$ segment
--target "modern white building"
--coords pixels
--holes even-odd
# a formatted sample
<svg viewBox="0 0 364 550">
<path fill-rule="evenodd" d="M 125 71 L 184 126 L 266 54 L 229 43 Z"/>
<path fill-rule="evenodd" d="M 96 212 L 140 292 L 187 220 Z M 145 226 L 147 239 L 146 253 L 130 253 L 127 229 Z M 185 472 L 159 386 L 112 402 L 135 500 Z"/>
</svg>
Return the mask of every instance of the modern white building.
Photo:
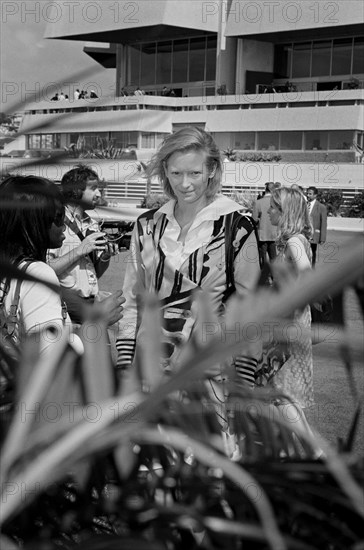
<svg viewBox="0 0 364 550">
<path fill-rule="evenodd" d="M 96 2 L 82 1 L 72 3 L 54 2 L 46 36 L 51 39 L 75 40 L 93 42 L 84 47 L 85 52 L 106 68 L 116 67 L 115 95 L 75 101 L 71 83 L 68 101 L 52 102 L 46 99 L 30 105 L 23 119 L 21 130 L 27 134 L 27 148 L 61 148 L 80 139 L 91 147 L 101 140 L 119 147 L 135 146 L 146 157 L 153 152 L 165 135 L 186 124 L 198 125 L 211 132 L 221 149 L 234 148 L 248 159 L 266 155 L 284 162 L 354 164 L 362 161 L 364 144 L 364 3 L 360 0 L 313 1 L 263 0 L 135 0 L 103 1 Z M 141 89 L 144 95 L 133 95 L 136 89 Z"/>
</svg>

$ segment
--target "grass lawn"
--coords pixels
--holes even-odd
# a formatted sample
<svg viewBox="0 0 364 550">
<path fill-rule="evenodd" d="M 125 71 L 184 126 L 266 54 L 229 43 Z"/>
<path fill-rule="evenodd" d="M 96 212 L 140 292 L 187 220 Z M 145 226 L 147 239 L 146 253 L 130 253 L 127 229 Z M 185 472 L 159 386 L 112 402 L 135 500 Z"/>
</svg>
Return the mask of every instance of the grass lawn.
<svg viewBox="0 0 364 550">
<path fill-rule="evenodd" d="M 338 354 L 337 348 L 331 343 L 325 342 L 313 347 L 314 361 L 314 379 L 315 405 L 306 411 L 310 424 L 322 434 L 327 440 L 336 445 L 338 438 L 346 439 L 351 421 L 355 410 L 353 397 L 349 387 L 347 374 L 343 363 Z M 352 235 L 333 231 L 328 233 L 328 240 L 323 247 L 319 247 L 318 258 L 318 263 L 339 263 L 341 255 Z M 112 291 L 122 287 L 126 264 L 130 257 L 130 252 L 126 251 L 113 258 L 109 268 L 100 281 L 102 289 Z M 354 292 L 349 290 L 346 294 L 345 301 L 345 312 L 349 330 L 354 332 L 364 337 L 363 321 Z M 356 387 L 359 395 L 362 399 L 364 391 L 364 369 L 363 360 L 354 364 L 353 369 Z M 364 413 L 361 412 L 359 427 L 355 441 L 354 449 L 359 455 L 364 455 Z"/>
</svg>

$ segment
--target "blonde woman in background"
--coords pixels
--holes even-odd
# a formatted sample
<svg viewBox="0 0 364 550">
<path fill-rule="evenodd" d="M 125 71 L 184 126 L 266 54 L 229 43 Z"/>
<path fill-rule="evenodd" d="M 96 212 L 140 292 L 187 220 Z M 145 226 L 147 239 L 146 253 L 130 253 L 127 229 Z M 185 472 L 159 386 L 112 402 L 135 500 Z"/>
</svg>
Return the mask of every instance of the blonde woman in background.
<svg viewBox="0 0 364 550">
<path fill-rule="evenodd" d="M 282 187 L 277 189 L 273 189 L 268 214 L 272 224 L 277 227 L 277 253 L 276 264 L 282 262 L 290 264 L 297 277 L 307 270 L 312 269 L 312 260 L 311 249 L 309 241 L 312 235 L 312 227 L 305 197 L 301 191 L 293 188 Z M 285 414 L 291 422 L 298 415 L 290 408 L 294 406 L 301 410 L 303 427 L 309 429 L 302 409 L 314 406 L 312 344 L 310 333 L 311 323 L 311 313 L 308 303 L 304 308 L 294 312 L 294 319 L 297 336 L 294 340 L 288 342 L 287 349 L 287 359 L 279 370 L 274 374 L 269 383 L 278 390 L 289 395 L 295 405 L 279 403 L 285 407 Z M 278 276 L 277 285 L 281 284 Z"/>
</svg>

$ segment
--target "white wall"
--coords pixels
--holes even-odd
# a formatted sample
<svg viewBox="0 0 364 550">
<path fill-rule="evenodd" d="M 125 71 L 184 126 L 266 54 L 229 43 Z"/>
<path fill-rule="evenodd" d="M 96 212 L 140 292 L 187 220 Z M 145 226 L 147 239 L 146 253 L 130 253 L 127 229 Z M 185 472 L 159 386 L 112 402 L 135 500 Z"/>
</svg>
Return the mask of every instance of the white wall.
<svg viewBox="0 0 364 550">
<path fill-rule="evenodd" d="M 25 150 L 26 148 L 26 138 L 23 134 L 12 141 L 4 145 L 4 149 L 0 152 L 3 154 L 7 154 L 13 150 Z"/>
<path fill-rule="evenodd" d="M 338 29 L 336 33 L 340 33 L 340 28 L 347 25 L 363 23 L 364 18 L 363 3 L 359 0 L 335 0 L 335 2 L 327 2 L 323 0 L 312 2 L 305 0 L 298 1 L 276 0 L 271 2 L 266 0 L 256 0 L 252 2 L 244 0 L 232 0 L 225 32 L 226 36 L 243 36 L 275 32 L 292 31 L 303 29 Z"/>
</svg>

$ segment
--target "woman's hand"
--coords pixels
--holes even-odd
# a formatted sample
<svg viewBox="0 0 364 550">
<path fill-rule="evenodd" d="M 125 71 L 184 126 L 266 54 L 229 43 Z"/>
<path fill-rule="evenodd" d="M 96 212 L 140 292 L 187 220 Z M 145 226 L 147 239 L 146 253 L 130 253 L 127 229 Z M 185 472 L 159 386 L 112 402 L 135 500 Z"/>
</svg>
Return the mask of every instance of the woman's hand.
<svg viewBox="0 0 364 550">
<path fill-rule="evenodd" d="M 98 307 L 98 313 L 103 316 L 109 326 L 112 325 L 118 321 L 123 317 L 123 308 L 122 304 L 126 301 L 124 297 L 121 290 L 119 290 L 112 293 L 106 297 L 103 297 L 103 292 L 101 291 L 97 297 L 93 307 Z"/>
</svg>

